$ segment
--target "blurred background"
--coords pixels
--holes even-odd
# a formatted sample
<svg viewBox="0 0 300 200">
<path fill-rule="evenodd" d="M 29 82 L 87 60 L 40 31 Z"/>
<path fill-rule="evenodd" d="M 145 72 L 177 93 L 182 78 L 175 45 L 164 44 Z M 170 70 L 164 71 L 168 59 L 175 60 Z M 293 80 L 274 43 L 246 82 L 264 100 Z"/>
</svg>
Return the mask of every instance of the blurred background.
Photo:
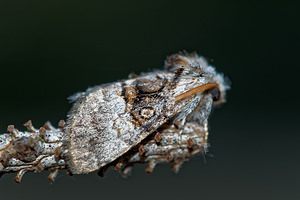
<svg viewBox="0 0 300 200">
<path fill-rule="evenodd" d="M 103 179 L 94 173 L 69 177 L 62 171 L 54 184 L 50 184 L 47 179 L 48 171 L 40 174 L 29 173 L 24 176 L 21 184 L 14 183 L 14 174 L 4 175 L 0 180 L 1 199 L 13 198 L 26 199 L 105 199 L 109 198 L 156 199 L 300 199 L 299 100 L 299 55 L 300 5 L 299 1 L 225 1 L 218 0 L 208 1 L 177 0 L 151 1 L 104 1 L 56 0 L 32 1 L 10 0 L 0 2 L 0 127 L 1 133 L 6 132 L 7 125 L 14 124 L 19 130 L 25 130 L 23 123 L 30 119 L 36 127 L 42 126 L 47 119 L 56 125 L 60 119 L 65 119 L 71 105 L 67 102 L 67 97 L 79 91 L 84 91 L 90 86 L 124 79 L 132 72 L 138 73 L 162 68 L 166 56 L 182 50 L 195 51 L 208 58 L 218 71 L 223 72 L 232 82 L 232 88 L 228 93 L 228 102 L 219 109 L 215 109 L 210 119 L 210 156 L 206 157 L 206 164 L 200 154 L 184 164 L 179 174 L 173 174 L 169 165 L 159 165 L 151 176 L 144 172 L 145 164 L 135 167 L 132 176 L 125 180 L 112 168 Z"/>
</svg>

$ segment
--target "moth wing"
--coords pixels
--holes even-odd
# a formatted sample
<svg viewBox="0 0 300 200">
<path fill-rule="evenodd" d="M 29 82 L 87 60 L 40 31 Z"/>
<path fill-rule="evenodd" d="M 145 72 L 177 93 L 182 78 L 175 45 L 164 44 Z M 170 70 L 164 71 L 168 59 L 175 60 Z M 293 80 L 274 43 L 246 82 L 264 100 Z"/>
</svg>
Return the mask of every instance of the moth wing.
<svg viewBox="0 0 300 200">
<path fill-rule="evenodd" d="M 133 147 L 172 117 L 186 104 L 185 100 L 180 103 L 175 104 L 172 87 L 174 87 L 173 75 L 167 73 L 151 74 L 146 76 L 115 83 L 97 86 L 89 90 L 83 95 L 77 99 L 70 113 L 66 128 L 68 134 L 65 145 L 67 149 L 66 153 L 67 161 L 72 173 L 77 174 L 92 172 L 113 161 Z"/>
</svg>

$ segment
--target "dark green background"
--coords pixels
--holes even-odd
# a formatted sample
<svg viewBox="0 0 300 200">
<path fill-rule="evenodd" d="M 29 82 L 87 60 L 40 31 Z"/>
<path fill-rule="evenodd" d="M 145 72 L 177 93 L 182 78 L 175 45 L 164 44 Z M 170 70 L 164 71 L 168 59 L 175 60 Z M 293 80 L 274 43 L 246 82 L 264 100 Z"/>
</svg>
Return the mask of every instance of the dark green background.
<svg viewBox="0 0 300 200">
<path fill-rule="evenodd" d="M 0 0 L 0 130 L 5 133 L 7 125 L 12 124 L 24 131 L 22 124 L 30 119 L 38 127 L 48 120 L 56 124 L 60 119 L 64 119 L 71 105 L 65 99 L 77 91 L 84 91 L 87 87 L 126 78 L 130 72 L 138 73 L 162 68 L 165 57 L 180 50 L 195 51 L 202 55 L 214 60 L 213 65 L 232 80 L 232 90 L 228 92 L 228 103 L 214 112 L 210 120 L 210 152 L 214 157 L 207 156 L 207 163 L 199 156 L 186 163 L 178 175 L 174 175 L 169 169 L 169 165 L 159 165 L 151 176 L 144 173 L 145 166 L 136 166 L 130 179 L 124 180 L 113 169 L 103 178 L 98 177 L 95 173 L 71 177 L 61 173 L 54 184 L 48 184 L 47 173 L 37 174 L 29 173 L 24 176 L 22 184 L 16 185 L 13 180 L 13 174 L 3 176 L 0 182 L 0 198 L 39 199 L 117 199 L 257 199 L 300 199 L 299 124 L 299 47 L 300 8 L 299 1 L 170 1 L 84 1 L 74 0 L 30 1 Z"/>
</svg>

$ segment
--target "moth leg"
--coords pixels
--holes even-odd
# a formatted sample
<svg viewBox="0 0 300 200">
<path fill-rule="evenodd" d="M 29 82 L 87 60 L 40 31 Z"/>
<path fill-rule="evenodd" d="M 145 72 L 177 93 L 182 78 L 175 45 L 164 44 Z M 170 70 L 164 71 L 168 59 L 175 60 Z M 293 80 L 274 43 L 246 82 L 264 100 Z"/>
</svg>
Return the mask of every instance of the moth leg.
<svg viewBox="0 0 300 200">
<path fill-rule="evenodd" d="M 17 174 L 15 178 L 14 179 L 17 183 L 21 183 L 21 180 L 23 176 L 27 171 L 27 169 L 21 169 Z"/>
<path fill-rule="evenodd" d="M 153 171 L 157 163 L 156 160 L 151 160 L 145 170 L 146 173 L 151 174 L 152 174 Z"/>
<path fill-rule="evenodd" d="M 59 171 L 59 169 L 55 169 L 49 174 L 48 178 L 50 182 L 54 182 L 57 175 L 58 175 Z"/>
</svg>

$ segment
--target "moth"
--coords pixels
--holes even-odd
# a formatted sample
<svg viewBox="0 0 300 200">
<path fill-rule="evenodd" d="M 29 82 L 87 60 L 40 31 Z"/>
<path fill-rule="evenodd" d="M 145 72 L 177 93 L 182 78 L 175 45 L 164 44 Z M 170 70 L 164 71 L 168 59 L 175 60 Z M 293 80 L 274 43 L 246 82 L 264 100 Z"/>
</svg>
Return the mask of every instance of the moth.
<svg viewBox="0 0 300 200">
<path fill-rule="evenodd" d="M 35 129 L 29 120 L 25 125 L 29 131 L 18 131 L 13 125 L 8 126 L 8 133 L 0 135 L 0 174 L 17 172 L 16 182 L 20 182 L 25 172 L 30 171 L 40 172 L 47 169 L 52 171 L 48 177 L 52 182 L 60 169 L 67 169 L 68 174 L 84 174 L 99 170 L 99 175 L 103 176 L 108 167 L 112 166 L 126 177 L 134 165 L 140 163 L 148 163 L 146 172 L 151 173 L 156 165 L 160 163 L 174 163 L 173 169 L 177 172 L 184 161 L 188 160 L 191 156 L 200 152 L 205 153 L 207 149 L 208 126 L 207 121 L 212 107 L 225 102 L 226 91 L 230 88 L 227 79 L 212 66 L 201 56 L 184 52 L 169 56 L 165 62 L 164 69 L 135 76 L 131 76 L 126 80 L 96 86 L 74 95 L 70 99 L 74 103 L 65 121 L 59 121 L 59 128 L 54 128 L 49 122 L 39 129 Z"/>
</svg>

